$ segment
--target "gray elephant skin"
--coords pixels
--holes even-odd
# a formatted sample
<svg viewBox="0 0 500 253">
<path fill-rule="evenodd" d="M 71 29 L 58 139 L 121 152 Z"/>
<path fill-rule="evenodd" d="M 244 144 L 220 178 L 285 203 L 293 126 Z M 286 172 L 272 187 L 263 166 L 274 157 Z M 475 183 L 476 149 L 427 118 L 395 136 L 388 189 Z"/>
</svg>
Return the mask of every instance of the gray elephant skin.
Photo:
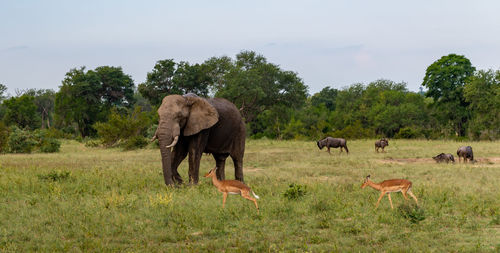
<svg viewBox="0 0 500 253">
<path fill-rule="evenodd" d="M 467 159 L 468 160 L 472 162 L 475 162 L 473 154 L 473 151 L 471 146 L 462 146 L 458 148 L 457 153 L 457 155 L 460 163 L 461 158 L 463 158 L 464 162 L 467 163 Z"/>
<path fill-rule="evenodd" d="M 386 138 L 382 138 L 382 139 L 376 141 L 375 144 L 375 150 L 378 154 L 379 150 L 380 147 L 382 150 L 382 152 L 384 152 L 384 148 L 387 146 L 389 146 L 389 143 L 387 139 Z"/>
<path fill-rule="evenodd" d="M 245 125 L 239 111 L 233 103 L 221 98 L 215 98 L 205 99 L 192 94 L 185 95 L 169 95 L 164 98 L 158 110 L 159 120 L 158 127 L 153 139 L 157 138 L 159 142 L 164 180 L 166 185 L 184 182 L 178 172 L 178 167 L 189 153 L 189 169 L 188 174 L 190 183 L 197 184 L 199 180 L 199 173 L 200 161 L 203 153 L 211 153 L 215 159 L 217 170 L 217 178 L 221 180 L 225 179 L 225 161 L 229 155 L 234 163 L 236 180 L 243 181 L 243 160 L 246 134 Z"/>
<path fill-rule="evenodd" d="M 348 155 L 349 151 L 346 144 L 346 140 L 342 138 L 325 137 L 324 139 L 317 141 L 317 145 L 320 150 L 324 148 L 322 147 L 327 147 L 327 152 L 330 153 L 330 149 L 331 147 L 336 148 L 340 147 L 340 152 L 342 152 L 343 147 L 346 151 Z"/>
<path fill-rule="evenodd" d="M 441 153 L 440 154 L 434 157 L 432 157 L 437 163 L 446 162 L 446 163 L 453 162 L 453 163 L 455 162 L 454 157 L 453 155 L 448 153 L 449 154 Z"/>
</svg>

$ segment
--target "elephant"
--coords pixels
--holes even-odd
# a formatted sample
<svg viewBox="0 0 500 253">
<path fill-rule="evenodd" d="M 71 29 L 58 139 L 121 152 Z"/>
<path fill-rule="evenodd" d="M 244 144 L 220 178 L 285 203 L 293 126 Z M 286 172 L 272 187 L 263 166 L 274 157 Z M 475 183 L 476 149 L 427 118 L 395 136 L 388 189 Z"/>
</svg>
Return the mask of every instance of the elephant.
<svg viewBox="0 0 500 253">
<path fill-rule="evenodd" d="M 449 163 L 450 161 L 454 163 L 454 156 L 451 154 L 440 153 L 440 154 L 434 157 L 432 157 L 437 163 L 444 162 Z"/>
<path fill-rule="evenodd" d="M 467 159 L 472 162 L 474 163 L 475 162 L 473 154 L 472 147 L 470 146 L 461 146 L 457 151 L 457 155 L 460 163 L 460 158 L 463 158 L 464 162 L 467 163 Z"/>
<path fill-rule="evenodd" d="M 375 151 L 378 153 L 379 148 L 382 148 L 382 152 L 384 152 L 384 148 L 387 146 L 389 146 L 389 143 L 387 139 L 386 138 L 382 138 L 382 139 L 376 141 L 375 144 Z"/>
<path fill-rule="evenodd" d="M 326 146 L 327 148 L 327 152 L 330 153 L 330 147 L 336 148 L 340 147 L 340 152 L 342 152 L 342 148 L 344 148 L 346 151 L 348 155 L 349 151 L 346 144 L 346 140 L 342 138 L 337 138 L 327 137 L 319 141 L 317 141 L 317 145 L 320 150 L 324 147 Z"/>
<path fill-rule="evenodd" d="M 190 93 L 183 96 L 179 95 L 169 95 L 163 98 L 162 103 L 158 110 L 159 120 L 158 127 L 152 139 L 158 139 L 162 161 L 163 176 L 166 186 L 184 182 L 176 169 L 189 153 L 189 182 L 196 185 L 199 180 L 199 173 L 200 161 L 203 153 L 213 154 L 216 164 L 217 178 L 221 180 L 225 179 L 225 162 L 228 155 L 232 158 L 235 170 L 235 179 L 243 182 L 243 162 L 246 134 L 245 125 L 239 111 L 234 104 L 223 98 L 202 98 Z"/>
</svg>

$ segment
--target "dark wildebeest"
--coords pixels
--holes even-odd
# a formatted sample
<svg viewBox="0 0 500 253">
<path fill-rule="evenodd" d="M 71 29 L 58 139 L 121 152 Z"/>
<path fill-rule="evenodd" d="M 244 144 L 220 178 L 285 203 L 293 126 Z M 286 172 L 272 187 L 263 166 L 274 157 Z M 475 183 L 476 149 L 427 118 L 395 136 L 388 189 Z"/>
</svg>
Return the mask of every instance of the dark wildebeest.
<svg viewBox="0 0 500 253">
<path fill-rule="evenodd" d="M 452 154 L 448 154 L 442 153 L 434 157 L 432 157 L 437 163 L 444 162 L 449 163 L 450 161 L 454 163 L 454 156 Z"/>
<path fill-rule="evenodd" d="M 384 152 L 384 148 L 387 146 L 389 146 L 388 140 L 386 138 L 382 138 L 382 139 L 376 141 L 375 144 L 375 149 L 378 154 L 379 147 L 380 148 L 382 148 L 382 152 Z"/>
<path fill-rule="evenodd" d="M 330 147 L 336 148 L 340 147 L 340 152 L 344 151 L 342 149 L 343 147 L 346 151 L 348 155 L 349 151 L 346 144 L 346 140 L 342 138 L 337 138 L 327 137 L 319 141 L 317 141 L 317 145 L 320 150 L 324 147 L 326 146 L 327 148 L 327 152 L 330 153 Z"/>
<path fill-rule="evenodd" d="M 459 159 L 459 163 L 461 159 L 459 158 L 463 158 L 465 163 L 467 163 L 467 159 L 472 162 L 475 162 L 473 154 L 472 147 L 470 146 L 461 146 L 457 151 L 457 155 Z"/>
</svg>

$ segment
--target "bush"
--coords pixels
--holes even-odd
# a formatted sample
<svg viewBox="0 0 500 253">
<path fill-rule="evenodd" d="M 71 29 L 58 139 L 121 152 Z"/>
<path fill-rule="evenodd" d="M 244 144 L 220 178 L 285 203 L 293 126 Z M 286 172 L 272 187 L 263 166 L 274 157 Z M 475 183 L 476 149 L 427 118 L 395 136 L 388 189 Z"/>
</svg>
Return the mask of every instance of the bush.
<svg viewBox="0 0 500 253">
<path fill-rule="evenodd" d="M 416 205 L 403 204 L 398 207 L 398 212 L 403 218 L 407 219 L 411 222 L 414 223 L 418 223 L 426 218 L 426 216 L 424 210 Z"/>
<path fill-rule="evenodd" d="M 374 136 L 374 135 L 373 131 L 369 129 L 363 128 L 361 122 L 357 121 L 353 124 L 348 126 L 341 130 L 336 130 L 329 134 L 331 136 L 336 136 L 348 139 L 356 139 L 369 138 Z"/>
<path fill-rule="evenodd" d="M 112 111 L 108 121 L 95 123 L 93 126 L 97 131 L 98 135 L 101 139 L 103 144 L 107 147 L 111 147 L 124 142 L 126 143 L 128 139 L 136 139 L 130 141 L 131 145 L 137 142 L 137 136 L 143 137 L 146 134 L 150 121 L 145 112 L 141 112 L 141 107 L 136 107 L 134 110 L 124 115 L 114 109 Z"/>
<path fill-rule="evenodd" d="M 290 184 L 288 189 L 284 192 L 283 196 L 289 200 L 296 200 L 306 195 L 307 191 L 305 186 L 300 185 L 293 183 L 291 184 Z"/>
<path fill-rule="evenodd" d="M 11 133 L 8 138 L 8 142 L 9 150 L 12 153 L 31 153 L 33 149 L 37 144 L 32 135 L 29 131 L 20 129 L 15 126 L 11 128 Z"/>
<path fill-rule="evenodd" d="M 396 133 L 395 138 L 412 139 L 419 137 L 420 134 L 416 130 L 412 130 L 414 129 L 409 127 L 403 127 L 405 128 L 401 128 L 397 134 Z"/>
<path fill-rule="evenodd" d="M 133 136 L 125 141 L 124 146 L 124 150 L 131 150 L 143 148 L 148 145 L 148 141 L 145 137 L 139 136 Z"/>
<path fill-rule="evenodd" d="M 11 128 L 11 133 L 8 138 L 9 152 L 14 153 L 31 153 L 35 148 L 39 148 L 41 152 L 49 153 L 58 152 L 61 144 L 59 140 L 52 138 L 47 137 L 47 130 L 36 130 L 32 132 L 25 130 L 20 129 L 15 126 Z"/>
<path fill-rule="evenodd" d="M 103 144 L 102 143 L 101 140 L 92 139 L 88 139 L 84 141 L 85 148 L 86 147 L 90 147 L 95 148 L 93 147 L 98 147 Z"/>
<path fill-rule="evenodd" d="M 59 152 L 61 144 L 60 141 L 54 138 L 44 138 L 42 141 L 40 148 L 40 151 L 46 153 L 50 153 Z"/>
</svg>

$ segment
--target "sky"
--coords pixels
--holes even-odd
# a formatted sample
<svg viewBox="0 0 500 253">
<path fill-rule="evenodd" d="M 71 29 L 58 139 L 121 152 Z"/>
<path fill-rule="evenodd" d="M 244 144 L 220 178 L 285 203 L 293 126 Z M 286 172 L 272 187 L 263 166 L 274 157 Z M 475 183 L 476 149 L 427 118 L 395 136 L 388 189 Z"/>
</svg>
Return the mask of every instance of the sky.
<svg viewBox="0 0 500 253">
<path fill-rule="evenodd" d="M 281 69 L 296 72 L 309 88 L 311 95 L 328 86 L 340 89 L 355 83 L 368 83 L 382 78 L 398 82 L 406 82 L 409 90 L 418 91 L 428 66 L 443 56 L 453 53 L 466 56 L 477 69 L 500 69 L 500 1 L 425 0 L 419 1 L 384 0 L 376 1 L 339 1 L 251 0 L 174 1 L 90 0 L 83 1 L 63 0 L 0 0 L 0 82 L 8 87 L 8 93 L 15 95 L 17 91 L 32 88 L 58 90 L 65 75 L 70 69 L 85 66 L 88 70 L 101 66 L 121 66 L 124 72 L 132 77 L 136 85 L 143 82 L 158 60 L 173 59 L 177 62 L 201 63 L 211 57 L 228 56 L 234 58 L 242 50 L 250 50 L 262 55 L 271 63 L 279 65 Z"/>
</svg>

